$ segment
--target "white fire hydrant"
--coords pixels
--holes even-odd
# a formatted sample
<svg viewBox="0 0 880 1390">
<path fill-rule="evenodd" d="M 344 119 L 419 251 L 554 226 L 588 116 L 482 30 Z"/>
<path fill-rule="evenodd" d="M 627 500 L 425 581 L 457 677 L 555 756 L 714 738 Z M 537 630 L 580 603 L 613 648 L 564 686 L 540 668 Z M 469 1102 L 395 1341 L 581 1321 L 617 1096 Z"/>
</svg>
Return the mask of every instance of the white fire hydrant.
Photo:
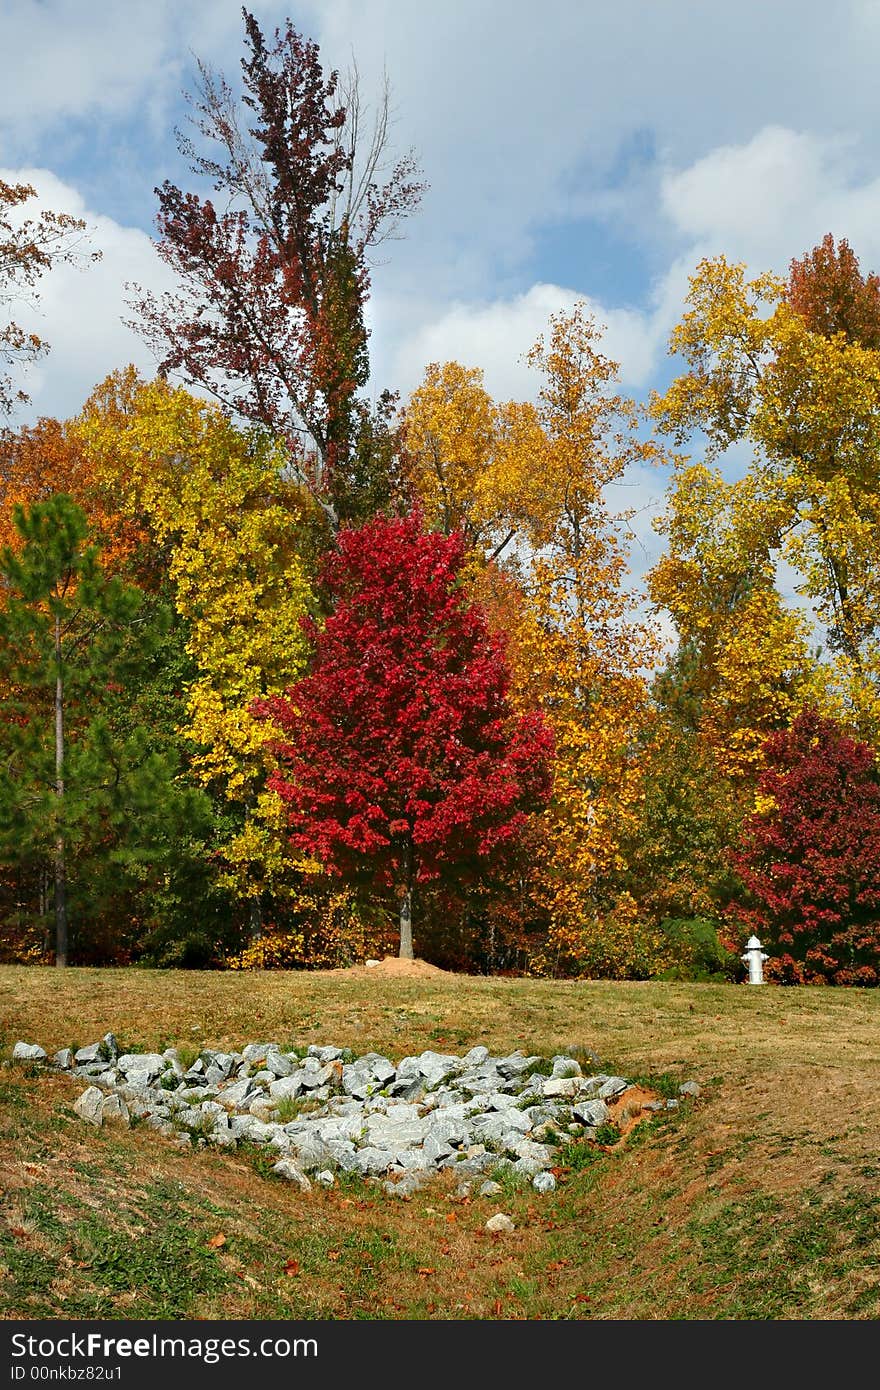
<svg viewBox="0 0 880 1390">
<path fill-rule="evenodd" d="M 752 935 L 747 942 L 745 953 L 741 957 L 742 961 L 748 966 L 749 975 L 748 984 L 759 985 L 765 983 L 763 976 L 763 964 L 770 958 L 763 952 L 761 943 L 756 935 Z"/>
</svg>

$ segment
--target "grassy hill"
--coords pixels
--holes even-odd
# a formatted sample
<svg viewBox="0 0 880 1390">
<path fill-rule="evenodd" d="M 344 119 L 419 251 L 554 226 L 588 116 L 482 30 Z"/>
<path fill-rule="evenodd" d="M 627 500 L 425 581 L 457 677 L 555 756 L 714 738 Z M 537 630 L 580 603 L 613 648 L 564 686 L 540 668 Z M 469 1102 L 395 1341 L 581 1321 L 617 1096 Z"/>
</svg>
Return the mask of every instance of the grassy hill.
<svg viewBox="0 0 880 1390">
<path fill-rule="evenodd" d="M 126 1046 L 239 1047 L 249 1040 L 275 1040 L 288 1046 L 320 1041 L 398 1056 L 427 1048 L 461 1052 L 474 1044 L 549 1054 L 578 1044 L 598 1051 L 604 1067 L 666 1091 L 691 1078 L 703 1088 L 699 1099 L 645 1123 L 611 1152 L 571 1148 L 557 1191 L 545 1197 L 512 1185 L 501 1198 L 461 1201 L 448 1174 L 405 1203 L 355 1179 L 302 1195 L 272 1176 L 258 1151 L 180 1153 L 142 1124 L 128 1131 L 88 1129 L 70 1109 L 83 1083 L 16 1065 L 0 1069 L 0 1317 L 380 1318 L 870 1319 L 880 1317 L 880 992 L 645 983 L 564 983 L 435 975 L 387 976 L 375 971 L 230 974 L 0 967 L 0 1044 L 6 1057 L 18 1038 L 52 1048 L 94 1041 L 110 1028 Z M 494 1237 L 483 1226 L 497 1209 L 513 1216 L 516 1232 Z"/>
</svg>

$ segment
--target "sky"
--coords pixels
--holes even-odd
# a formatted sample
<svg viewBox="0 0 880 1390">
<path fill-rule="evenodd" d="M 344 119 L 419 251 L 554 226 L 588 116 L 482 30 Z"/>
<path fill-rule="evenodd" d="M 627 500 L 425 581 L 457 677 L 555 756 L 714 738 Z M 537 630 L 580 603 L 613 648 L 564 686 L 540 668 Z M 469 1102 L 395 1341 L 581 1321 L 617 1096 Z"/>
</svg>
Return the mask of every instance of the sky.
<svg viewBox="0 0 880 1390">
<path fill-rule="evenodd" d="M 781 273 L 828 232 L 848 239 L 865 270 L 880 268 L 880 0 L 736 0 L 615 0 L 371 0 L 254 0 L 251 7 L 266 31 L 290 18 L 298 30 L 319 43 L 324 67 L 344 70 L 356 59 L 364 101 L 376 99 L 386 73 L 392 90 L 394 150 L 413 150 L 430 187 L 400 240 L 384 244 L 375 267 L 369 316 L 374 389 L 413 390 L 429 362 L 452 359 L 484 369 L 487 388 L 498 399 L 533 397 L 538 383 L 522 360 L 552 314 L 584 299 L 606 331 L 602 350 L 620 363 L 623 388 L 640 399 L 669 379 L 668 335 L 681 314 L 689 276 L 704 256 L 719 255 Z M 48 340 L 53 351 L 24 381 L 33 403 L 18 419 L 75 415 L 98 380 L 131 360 L 149 375 L 156 364 L 125 321 L 127 281 L 162 289 L 168 279 L 152 248 L 157 185 L 167 177 L 186 188 L 193 183 L 176 147 L 174 128 L 184 122 L 197 56 L 236 80 L 243 48 L 240 4 L 223 0 L 0 0 L 0 48 L 6 56 L 0 95 L 0 179 L 32 182 L 42 205 L 84 217 L 103 260 L 85 269 L 60 268 L 43 278 L 39 308 L 16 307 L 16 319 Z M 650 528 L 667 480 L 654 472 L 629 479 L 640 542 L 634 568 L 643 569 L 660 547 Z"/>
</svg>

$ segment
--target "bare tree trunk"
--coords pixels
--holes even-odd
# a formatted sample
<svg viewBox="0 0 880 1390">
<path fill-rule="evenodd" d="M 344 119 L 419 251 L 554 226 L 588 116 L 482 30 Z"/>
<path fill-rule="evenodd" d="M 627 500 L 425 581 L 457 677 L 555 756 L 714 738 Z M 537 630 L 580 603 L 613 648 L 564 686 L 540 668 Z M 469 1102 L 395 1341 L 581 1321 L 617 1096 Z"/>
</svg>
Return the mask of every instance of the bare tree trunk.
<svg viewBox="0 0 880 1390">
<path fill-rule="evenodd" d="M 411 846 L 407 845 L 402 858 L 403 882 L 399 908 L 400 944 L 399 955 L 401 959 L 414 959 L 412 932 L 412 885 L 413 877 L 412 854 Z"/>
<path fill-rule="evenodd" d="M 66 967 L 68 963 L 68 936 L 65 847 L 62 818 L 64 795 L 64 745 L 62 652 L 61 645 L 60 616 L 55 614 L 55 650 L 56 672 L 55 699 L 55 790 L 57 801 L 58 829 L 55 840 L 54 875 L 55 933 L 56 940 L 55 963 L 57 967 Z"/>
</svg>

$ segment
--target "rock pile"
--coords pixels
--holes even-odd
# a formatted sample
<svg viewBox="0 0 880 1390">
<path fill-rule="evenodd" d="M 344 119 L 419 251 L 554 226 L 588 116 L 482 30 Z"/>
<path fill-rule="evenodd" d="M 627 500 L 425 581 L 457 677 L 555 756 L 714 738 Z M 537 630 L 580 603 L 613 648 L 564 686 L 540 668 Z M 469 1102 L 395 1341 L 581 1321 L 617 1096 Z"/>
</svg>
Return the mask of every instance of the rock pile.
<svg viewBox="0 0 880 1390">
<path fill-rule="evenodd" d="M 548 1059 L 520 1052 L 492 1057 L 485 1046 L 472 1047 L 463 1057 L 429 1051 L 394 1062 L 374 1051 L 358 1057 L 338 1047 L 312 1045 L 303 1051 L 284 1051 L 274 1043 L 250 1043 L 239 1052 L 205 1051 L 188 1067 L 173 1048 L 160 1053 L 123 1053 L 110 1032 L 101 1041 L 76 1050 L 62 1049 L 50 1059 L 39 1045 L 16 1043 L 12 1059 L 43 1064 L 89 1081 L 73 1107 L 83 1120 L 94 1125 L 140 1119 L 180 1146 L 215 1144 L 228 1149 L 247 1141 L 277 1152 L 274 1172 L 306 1191 L 313 1182 L 330 1187 L 340 1171 L 381 1179 L 391 1194 L 408 1197 L 434 1171 L 450 1169 L 470 1180 L 500 1169 L 530 1180 L 539 1193 L 556 1187 L 552 1168 L 560 1144 L 574 1137 L 595 1138 L 631 1087 L 627 1079 L 598 1071 L 586 1075 L 578 1058 L 560 1054 Z M 678 1100 L 654 1100 L 638 1106 L 655 1110 L 678 1105 Z M 687 1082 L 680 1090 L 686 1097 L 699 1094 L 697 1083 Z M 479 1190 L 487 1197 L 501 1190 L 489 1179 Z"/>
</svg>

